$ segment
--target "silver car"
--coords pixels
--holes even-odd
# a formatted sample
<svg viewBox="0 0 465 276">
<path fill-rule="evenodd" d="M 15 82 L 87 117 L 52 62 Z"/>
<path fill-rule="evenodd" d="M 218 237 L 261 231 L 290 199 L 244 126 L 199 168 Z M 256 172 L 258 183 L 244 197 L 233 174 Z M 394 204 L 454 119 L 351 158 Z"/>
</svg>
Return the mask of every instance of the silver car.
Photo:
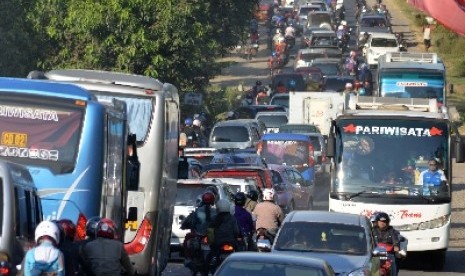
<svg viewBox="0 0 465 276">
<path fill-rule="evenodd" d="M 294 211 L 287 215 L 275 239 L 272 249 L 272 253 L 282 253 L 300 256 L 305 256 L 322 259 L 329 263 L 333 268 L 337 275 L 346 275 L 350 276 L 359 275 L 375 275 L 379 267 L 379 257 L 374 257 L 372 253 L 375 246 L 371 231 L 371 225 L 369 220 L 365 216 L 359 215 L 320 211 Z"/>
<path fill-rule="evenodd" d="M 226 148 L 240 148 L 238 149 L 254 148 L 258 142 L 261 134 L 257 120 L 249 119 L 235 119 L 237 120 L 222 121 L 215 124 L 211 132 L 209 139 L 209 146 L 213 148 L 219 149 Z"/>
</svg>

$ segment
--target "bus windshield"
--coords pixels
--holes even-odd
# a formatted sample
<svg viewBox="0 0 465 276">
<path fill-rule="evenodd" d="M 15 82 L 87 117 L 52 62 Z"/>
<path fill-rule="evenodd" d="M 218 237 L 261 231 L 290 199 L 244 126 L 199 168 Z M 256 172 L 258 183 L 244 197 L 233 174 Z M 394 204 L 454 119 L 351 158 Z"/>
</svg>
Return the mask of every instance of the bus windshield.
<svg viewBox="0 0 465 276">
<path fill-rule="evenodd" d="M 337 122 L 336 156 L 335 160 L 337 169 L 335 179 L 332 185 L 332 192 L 344 193 L 375 194 L 379 195 L 394 194 L 419 197 L 426 196 L 420 182 L 420 173 L 428 169 L 428 161 L 433 158 L 438 161 L 439 169 L 447 175 L 450 166 L 448 158 L 448 144 L 449 128 L 445 122 L 434 121 L 383 119 L 344 119 Z M 450 191 L 437 186 L 437 191 L 427 195 L 450 198 Z"/>
<path fill-rule="evenodd" d="M 386 97 L 413 98 L 436 98 L 441 104 L 444 100 L 443 91 L 445 86 L 443 72 L 425 72 L 420 71 L 416 72 L 384 72 L 380 73 L 380 80 L 381 96 Z"/>
<path fill-rule="evenodd" d="M 25 165 L 29 165 L 46 167 L 56 174 L 70 173 L 74 169 L 82 126 L 84 107 L 75 105 L 65 105 L 64 102 L 48 102 L 44 104 L 31 101 L 14 101 L 2 99 L 0 106 L 0 131 L 1 135 L 0 146 L 0 156 L 11 161 Z"/>
<path fill-rule="evenodd" d="M 92 91 L 97 97 L 99 101 L 110 101 L 114 98 L 125 102 L 127 107 L 127 115 L 129 128 L 129 132 L 136 135 L 136 140 L 139 142 L 144 142 L 149 130 L 152 115 L 153 111 L 152 98 L 121 97 L 109 96 L 101 94 L 99 91 Z"/>
<path fill-rule="evenodd" d="M 301 141 L 285 140 L 267 140 L 263 141 L 263 145 L 261 153 L 262 159 L 263 157 L 268 164 L 285 164 L 291 166 L 296 166 L 297 169 L 301 168 L 308 167 L 309 155 L 309 142 Z"/>
</svg>

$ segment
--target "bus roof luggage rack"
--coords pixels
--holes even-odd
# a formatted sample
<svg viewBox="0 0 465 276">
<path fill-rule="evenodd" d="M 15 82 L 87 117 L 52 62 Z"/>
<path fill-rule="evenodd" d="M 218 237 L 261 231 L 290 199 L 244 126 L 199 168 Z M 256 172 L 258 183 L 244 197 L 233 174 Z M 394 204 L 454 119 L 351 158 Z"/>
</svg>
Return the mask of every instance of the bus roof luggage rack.
<svg viewBox="0 0 465 276">
<path fill-rule="evenodd" d="M 438 63 L 438 57 L 436 53 L 421 53 L 401 52 L 390 52 L 386 53 L 386 62 L 407 62 L 430 63 L 434 63 L 432 64 Z"/>
<path fill-rule="evenodd" d="M 359 96 L 351 95 L 348 108 L 349 110 L 353 110 L 357 109 L 362 110 L 388 110 L 409 111 L 432 112 L 438 113 L 439 112 L 436 99 L 412 98 L 399 98 L 383 97 L 363 96 Z"/>
</svg>

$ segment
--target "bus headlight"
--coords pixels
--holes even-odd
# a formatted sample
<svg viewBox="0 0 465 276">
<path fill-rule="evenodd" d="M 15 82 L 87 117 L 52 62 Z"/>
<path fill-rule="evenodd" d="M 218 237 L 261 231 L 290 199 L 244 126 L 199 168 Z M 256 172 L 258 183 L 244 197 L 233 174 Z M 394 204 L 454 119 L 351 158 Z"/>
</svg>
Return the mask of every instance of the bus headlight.
<svg viewBox="0 0 465 276">
<path fill-rule="evenodd" d="M 446 215 L 436 219 L 424 222 L 418 223 L 410 224 L 395 226 L 396 229 L 400 231 L 405 231 L 424 230 L 438 228 L 443 226 L 447 223 L 449 222 L 450 216 L 451 215 Z"/>
</svg>

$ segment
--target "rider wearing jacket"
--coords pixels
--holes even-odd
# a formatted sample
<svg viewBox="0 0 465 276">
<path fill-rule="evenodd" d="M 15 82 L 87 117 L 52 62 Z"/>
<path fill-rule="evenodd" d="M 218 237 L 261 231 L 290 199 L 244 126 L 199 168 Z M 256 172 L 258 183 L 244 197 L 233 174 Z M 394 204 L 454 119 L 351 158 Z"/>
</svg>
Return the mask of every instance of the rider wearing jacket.
<svg viewBox="0 0 465 276">
<path fill-rule="evenodd" d="M 380 243 L 389 245 L 393 246 L 393 252 L 389 252 L 391 260 L 391 271 L 397 273 L 397 267 L 395 257 L 395 253 L 400 251 L 399 250 L 400 243 L 399 238 L 399 234 L 393 227 L 389 225 L 390 221 L 390 218 L 388 214 L 383 212 L 379 212 L 375 219 L 376 224 L 373 228 L 373 234 L 376 242 L 379 246 Z"/>
<path fill-rule="evenodd" d="M 263 192 L 263 199 L 264 201 L 257 204 L 253 212 L 256 217 L 256 230 L 263 228 L 267 230 L 271 234 L 274 236 L 281 225 L 284 219 L 284 215 L 281 209 L 278 205 L 274 203 L 274 199 L 275 193 L 274 189 L 266 188 Z"/>
<path fill-rule="evenodd" d="M 215 219 L 210 225 L 214 232 L 214 239 L 212 245 L 212 251 L 217 252 L 222 244 L 227 243 L 231 243 L 234 248 L 238 248 L 238 242 L 242 237 L 237 220 L 231 213 L 231 204 L 226 199 L 221 199 L 216 203 L 218 214 Z"/>
<path fill-rule="evenodd" d="M 253 221 L 252 216 L 244 207 L 246 200 L 246 195 L 242 192 L 238 192 L 235 196 L 235 208 L 234 217 L 235 217 L 237 221 L 243 237 L 246 239 L 248 245 L 251 241 L 252 234 L 254 231 L 254 225 Z"/>
</svg>

